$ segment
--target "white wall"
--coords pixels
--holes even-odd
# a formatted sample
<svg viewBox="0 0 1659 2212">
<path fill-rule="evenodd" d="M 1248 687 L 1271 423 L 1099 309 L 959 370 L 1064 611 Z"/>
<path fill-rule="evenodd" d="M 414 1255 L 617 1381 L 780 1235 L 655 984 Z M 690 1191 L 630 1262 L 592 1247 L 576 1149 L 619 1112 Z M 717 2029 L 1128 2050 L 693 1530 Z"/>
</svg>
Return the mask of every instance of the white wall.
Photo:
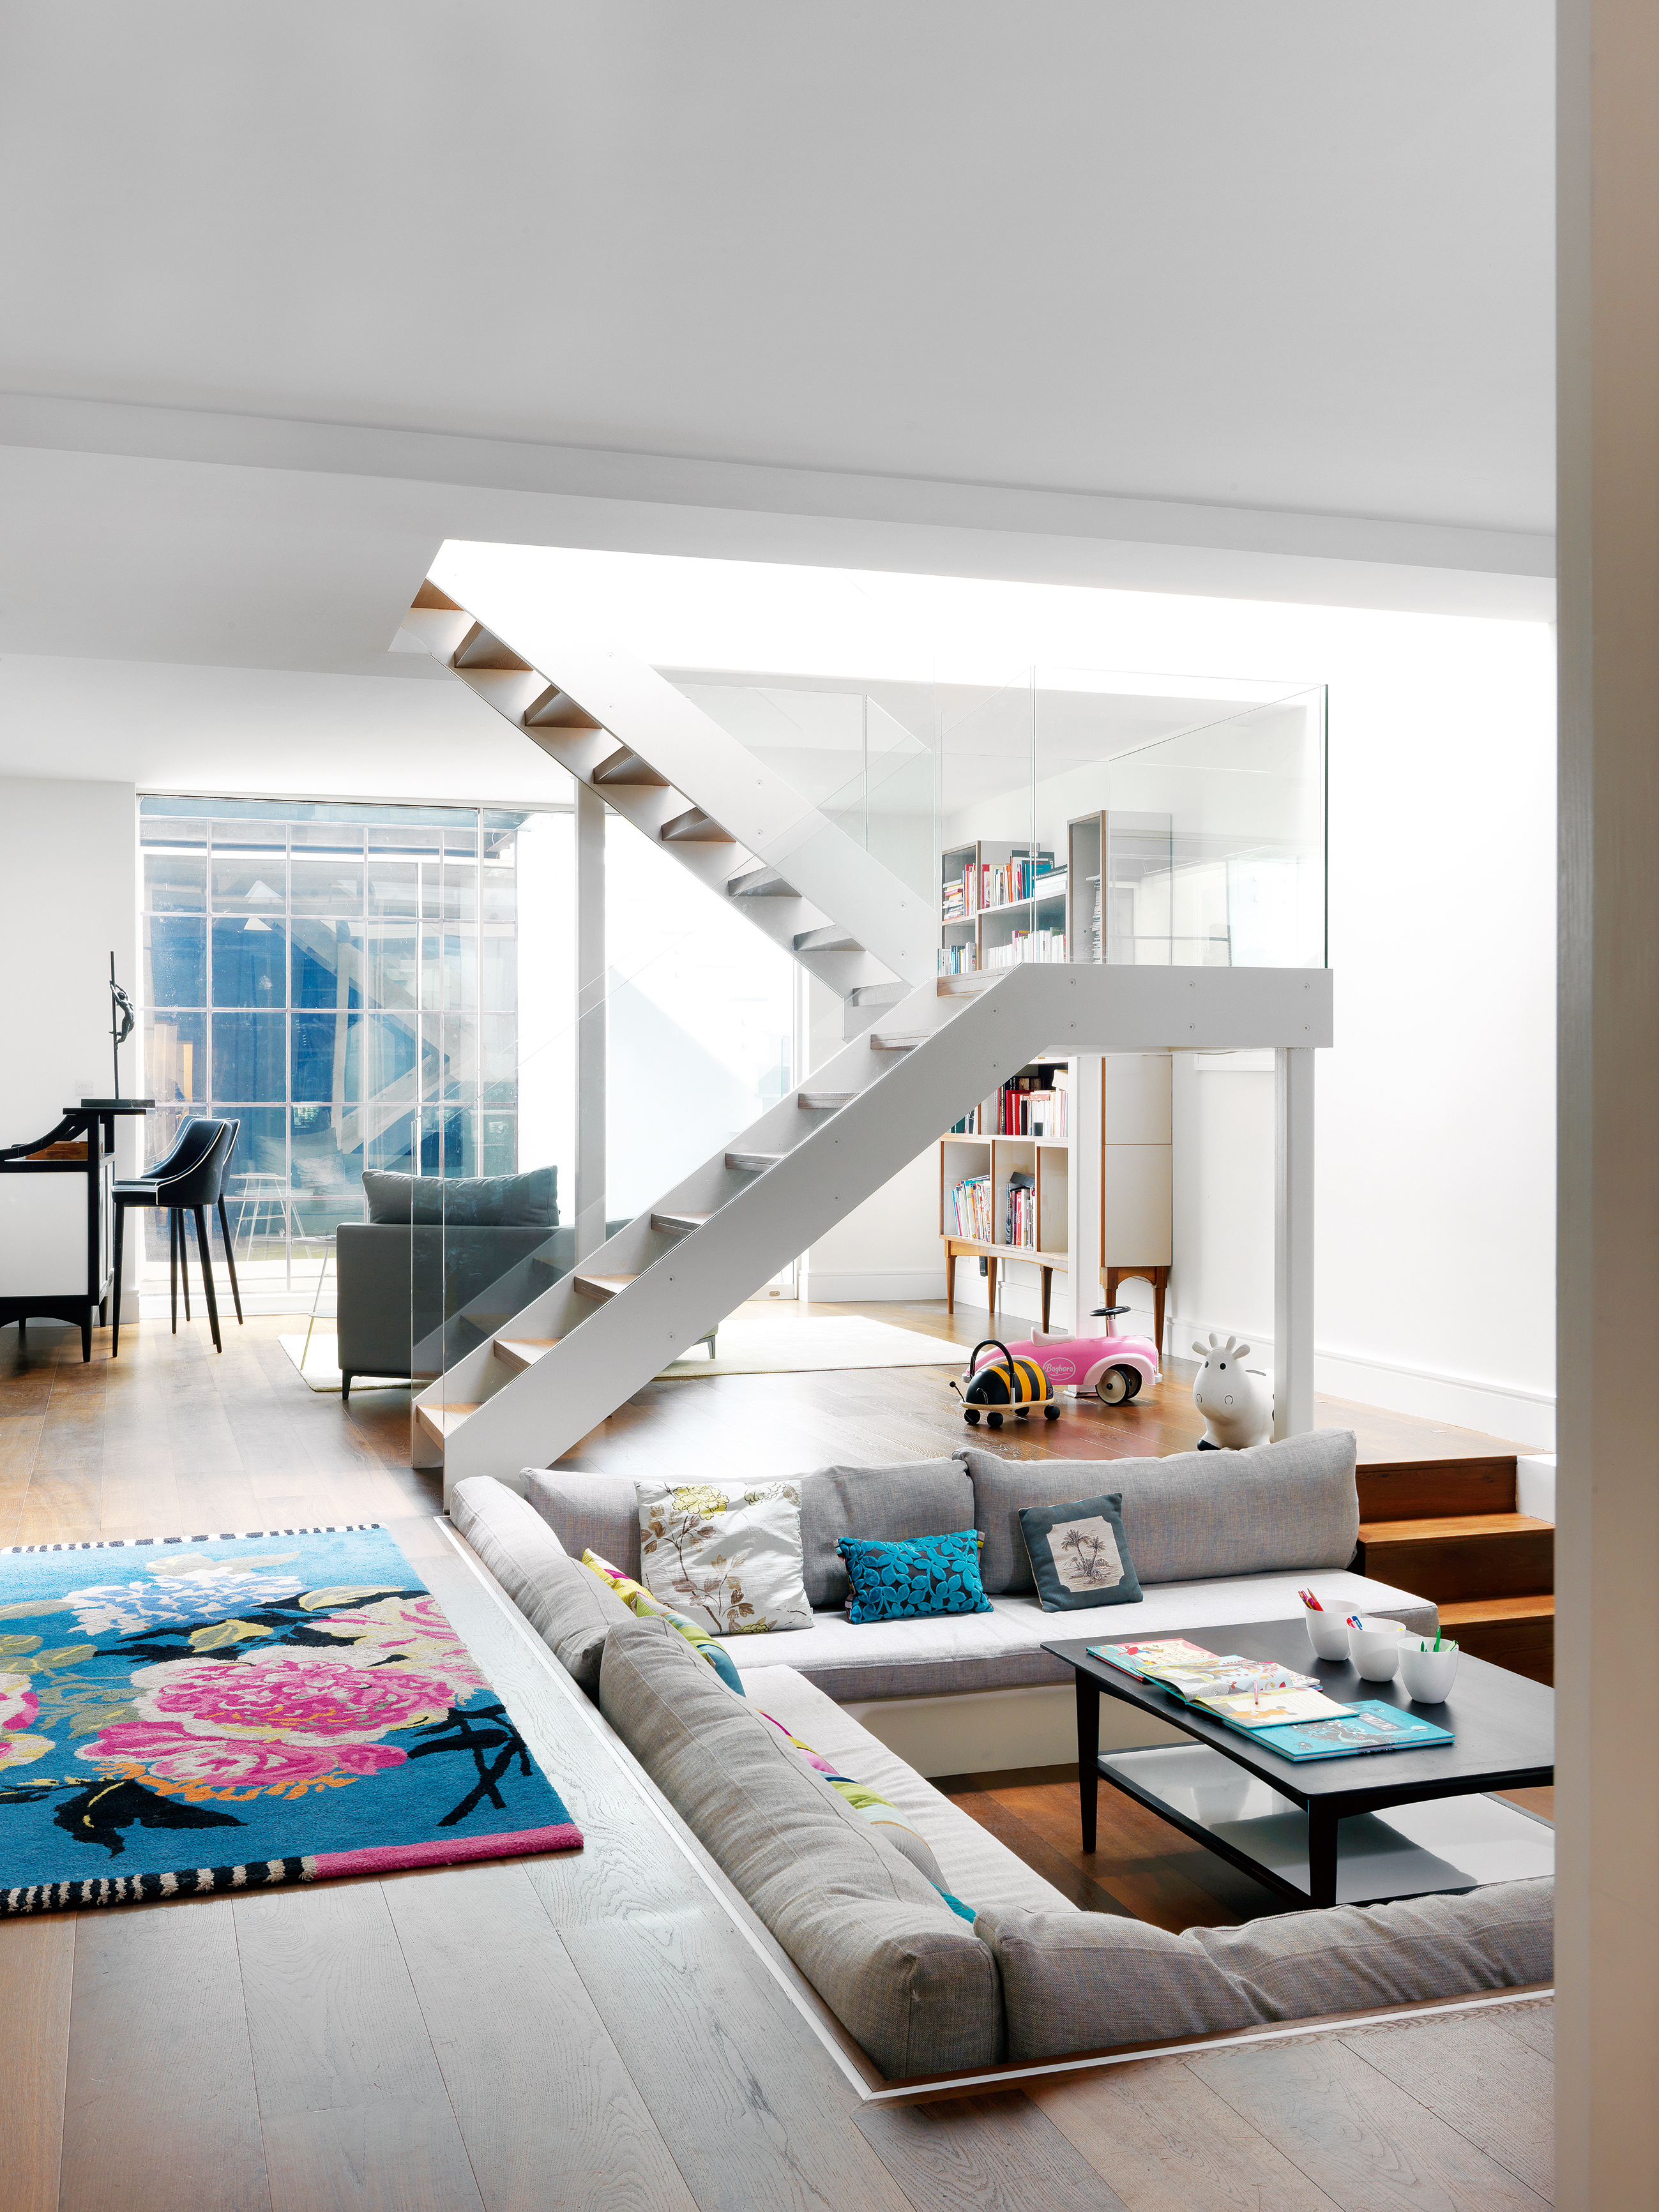
<svg viewBox="0 0 1659 2212">
<path fill-rule="evenodd" d="M 83 1096 L 109 1096 L 111 1085 L 109 959 L 114 951 L 117 978 L 138 1000 L 136 878 L 136 796 L 133 784 L 0 776 L 0 939 L 9 947 L 3 989 L 6 1049 L 0 1056 L 0 1142 L 15 1143 L 41 1134 Z M 140 1037 L 136 1034 L 121 1050 L 122 1094 L 140 1095 L 143 1073 Z M 142 1124 L 118 1124 L 118 1169 L 125 1174 L 141 1139 Z"/>
</svg>

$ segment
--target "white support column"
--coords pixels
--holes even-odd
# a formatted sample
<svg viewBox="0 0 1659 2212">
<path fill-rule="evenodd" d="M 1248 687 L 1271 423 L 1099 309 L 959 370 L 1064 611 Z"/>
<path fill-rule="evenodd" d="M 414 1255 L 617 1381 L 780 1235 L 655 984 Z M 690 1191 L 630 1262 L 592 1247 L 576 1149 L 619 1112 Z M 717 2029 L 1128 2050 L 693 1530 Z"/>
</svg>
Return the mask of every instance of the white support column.
<svg viewBox="0 0 1659 2212">
<path fill-rule="evenodd" d="M 1275 1049 L 1274 1378 L 1274 1437 L 1306 1433 L 1314 1426 L 1314 1052 L 1311 1048 L 1295 1047 Z"/>
<path fill-rule="evenodd" d="M 596 793 L 577 781 L 575 787 L 576 1018 L 575 1056 L 575 1255 L 579 1262 L 606 1242 L 607 973 L 605 923 L 605 804 Z"/>
<path fill-rule="evenodd" d="M 1070 1129 L 1068 1241 L 1073 1334 L 1081 1336 L 1094 1333 L 1097 1326 L 1089 1319 L 1101 1289 L 1103 1191 L 1102 1056 L 1085 1054 L 1076 1056 L 1070 1105 Z"/>
</svg>

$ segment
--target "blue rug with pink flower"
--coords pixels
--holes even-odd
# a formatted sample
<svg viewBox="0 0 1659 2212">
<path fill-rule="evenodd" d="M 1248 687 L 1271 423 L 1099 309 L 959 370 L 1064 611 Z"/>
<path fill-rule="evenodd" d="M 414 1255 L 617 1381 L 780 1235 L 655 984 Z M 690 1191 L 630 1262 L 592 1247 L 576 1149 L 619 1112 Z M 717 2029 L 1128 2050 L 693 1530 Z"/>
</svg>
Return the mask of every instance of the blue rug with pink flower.
<svg viewBox="0 0 1659 2212">
<path fill-rule="evenodd" d="M 107 1905 L 579 1848 L 582 1838 L 504 1708 L 432 1595 L 383 1528 L 359 1527 L 15 1549 L 0 1554 L 0 1915 Z"/>
</svg>

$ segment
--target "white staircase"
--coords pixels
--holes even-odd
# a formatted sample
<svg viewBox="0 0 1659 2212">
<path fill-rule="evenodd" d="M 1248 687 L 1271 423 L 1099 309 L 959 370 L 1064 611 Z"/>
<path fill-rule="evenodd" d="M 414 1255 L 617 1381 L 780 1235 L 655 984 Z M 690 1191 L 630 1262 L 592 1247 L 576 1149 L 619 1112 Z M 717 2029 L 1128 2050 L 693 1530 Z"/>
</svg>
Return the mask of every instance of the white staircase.
<svg viewBox="0 0 1659 2212">
<path fill-rule="evenodd" d="M 402 628 L 476 694 L 839 996 L 849 1012 L 843 1030 L 861 1027 L 936 969 L 936 919 L 928 901 L 892 873 L 648 665 L 582 634 L 565 633 L 537 594 L 480 577 L 475 603 L 464 607 L 428 580 L 405 618 Z"/>
<path fill-rule="evenodd" d="M 930 979 L 765 1114 L 458 1363 L 416 1401 L 417 1420 L 432 1445 L 442 1448 L 446 1498 L 455 1481 L 486 1473 L 521 1488 L 523 1469 L 550 1465 L 790 1261 L 901 1169 L 964 1111 L 1034 1056 L 1180 1047 L 1319 1046 L 1331 1042 L 1330 972 L 1030 965 L 993 975 Z"/>
</svg>

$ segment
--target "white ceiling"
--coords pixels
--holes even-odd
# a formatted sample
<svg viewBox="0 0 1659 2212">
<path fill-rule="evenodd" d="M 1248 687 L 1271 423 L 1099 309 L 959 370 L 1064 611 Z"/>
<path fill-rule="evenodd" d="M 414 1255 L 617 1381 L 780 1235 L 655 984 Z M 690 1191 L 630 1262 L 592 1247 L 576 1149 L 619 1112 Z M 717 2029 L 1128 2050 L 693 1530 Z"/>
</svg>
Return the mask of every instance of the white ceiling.
<svg viewBox="0 0 1659 2212">
<path fill-rule="evenodd" d="M 807 6 L 361 1 L 265 10 L 93 6 L 7 12 L 0 56 L 0 651 L 392 674 L 385 648 L 407 591 L 446 535 L 1484 611 L 1552 573 L 1552 14 L 1546 0 L 1399 0 L 1385 9 L 1307 0 L 1047 0 L 1018 9 L 974 0 Z"/>
</svg>

